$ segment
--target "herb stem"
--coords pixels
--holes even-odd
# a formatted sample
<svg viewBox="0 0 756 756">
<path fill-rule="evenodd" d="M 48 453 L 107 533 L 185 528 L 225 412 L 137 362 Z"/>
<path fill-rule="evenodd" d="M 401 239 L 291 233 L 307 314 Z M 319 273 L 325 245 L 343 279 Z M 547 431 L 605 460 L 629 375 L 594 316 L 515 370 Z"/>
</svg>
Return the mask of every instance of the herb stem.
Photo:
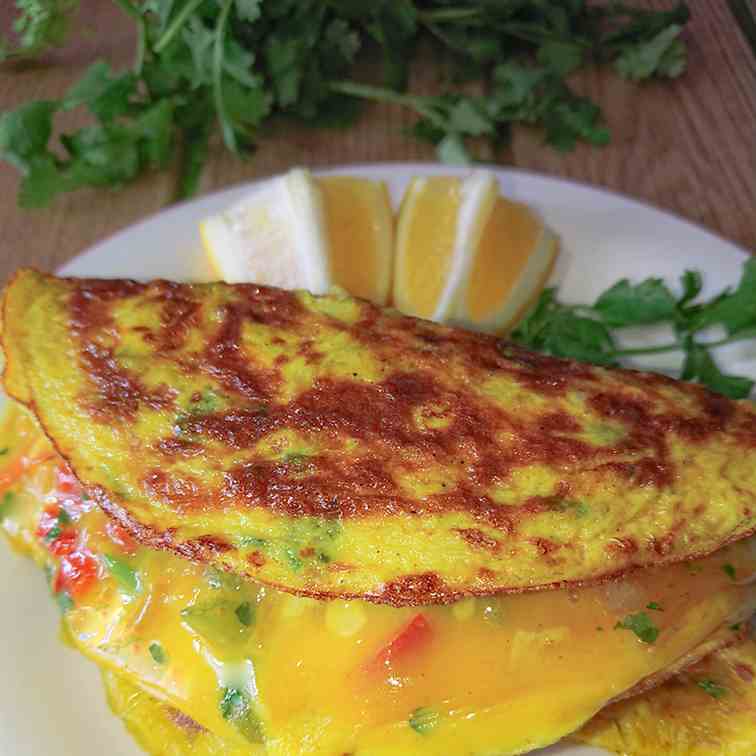
<svg viewBox="0 0 756 756">
<path fill-rule="evenodd" d="M 190 0 L 177 15 L 160 38 L 153 48 L 155 53 L 160 53 L 172 40 L 189 18 L 205 0 Z"/>
<path fill-rule="evenodd" d="M 418 12 L 417 16 L 420 21 L 424 23 L 439 23 L 463 21 L 472 18 L 481 16 L 481 9 L 477 8 L 444 8 L 442 9 L 427 11 L 422 11 Z"/>
<path fill-rule="evenodd" d="M 681 341 L 654 347 L 640 347 L 614 350 L 614 356 L 618 357 L 661 353 L 677 351 L 685 351 L 685 346 Z M 697 345 L 705 349 L 715 348 L 740 341 L 746 340 L 753 337 L 753 333 L 745 333 L 723 338 L 715 341 L 704 343 L 697 343 Z"/>
<path fill-rule="evenodd" d="M 641 347 L 621 349 L 614 350 L 613 355 L 617 357 L 639 355 L 663 353 L 677 351 L 684 351 L 684 346 L 680 341 L 668 344 L 654 347 Z"/>
<path fill-rule="evenodd" d="M 216 26 L 213 53 L 213 97 L 221 126 L 224 140 L 229 149 L 236 153 L 238 148 L 233 126 L 229 121 L 224 98 L 222 84 L 225 34 L 229 16 L 234 0 L 224 0 Z"/>
<path fill-rule="evenodd" d="M 146 48 L 146 39 L 147 33 L 146 20 L 140 9 L 133 5 L 131 0 L 115 0 L 116 4 L 128 15 L 134 19 L 137 25 L 137 46 L 135 55 L 134 70 L 137 75 L 141 75 L 145 58 Z"/>
<path fill-rule="evenodd" d="M 425 98 L 418 96 L 405 94 L 389 89 L 366 84 L 361 84 L 351 81 L 338 81 L 329 83 L 331 90 L 339 93 L 371 100 L 393 103 L 414 109 L 416 112 L 434 122 L 438 122 L 438 117 L 435 111 L 426 105 Z"/>
</svg>

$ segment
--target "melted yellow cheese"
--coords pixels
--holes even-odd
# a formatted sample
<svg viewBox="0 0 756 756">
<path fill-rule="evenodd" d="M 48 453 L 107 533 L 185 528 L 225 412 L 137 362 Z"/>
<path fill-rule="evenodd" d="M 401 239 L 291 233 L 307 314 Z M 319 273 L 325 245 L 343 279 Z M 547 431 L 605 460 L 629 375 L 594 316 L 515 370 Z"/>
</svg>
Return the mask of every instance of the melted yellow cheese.
<svg viewBox="0 0 756 756">
<path fill-rule="evenodd" d="M 753 590 L 742 584 L 756 569 L 750 543 L 740 543 L 693 564 L 638 571 L 620 582 L 578 589 L 466 600 L 449 607 L 394 608 L 355 601 L 322 602 L 293 596 L 234 578 L 157 551 L 119 549 L 105 516 L 86 501 L 72 514 L 80 548 L 90 549 L 100 562 L 99 579 L 63 615 L 67 633 L 76 647 L 99 664 L 117 671 L 161 701 L 167 702 L 238 749 L 260 738 L 269 754 L 391 754 L 518 753 L 554 742 L 580 727 L 604 705 L 649 676 L 662 671 L 753 608 Z M 3 510 L 3 530 L 54 569 L 56 561 L 34 534 L 44 502 L 55 501 L 54 463 L 41 463 L 15 484 L 11 506 Z M 660 632 L 653 643 L 642 642 L 631 630 L 616 626 L 642 611 Z M 424 629 L 410 643 L 395 640 L 421 615 Z M 114 557 L 133 571 L 133 583 L 106 567 Z M 250 708 L 241 719 L 232 695 L 240 696 Z M 150 648 L 160 648 L 163 659 L 155 660 Z"/>
</svg>

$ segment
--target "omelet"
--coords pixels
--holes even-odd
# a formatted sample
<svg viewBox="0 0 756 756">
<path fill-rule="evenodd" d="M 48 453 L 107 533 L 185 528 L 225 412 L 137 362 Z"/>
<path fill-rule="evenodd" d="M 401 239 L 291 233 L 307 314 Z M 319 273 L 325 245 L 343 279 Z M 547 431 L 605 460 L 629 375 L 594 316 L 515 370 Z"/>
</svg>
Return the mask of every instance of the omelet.
<svg viewBox="0 0 756 756">
<path fill-rule="evenodd" d="M 163 703 L 124 677 L 104 669 L 102 677 L 108 703 L 114 714 L 120 718 L 131 735 L 144 751 L 151 756 L 264 756 L 265 750 L 263 746 L 248 744 L 241 746 L 231 744 L 204 728 L 176 709 Z"/>
<path fill-rule="evenodd" d="M 606 708 L 572 736 L 572 740 L 627 756 L 750 756 L 756 752 L 756 641 L 749 639 L 710 655 L 690 669 L 659 687 L 642 695 Z M 111 672 L 103 672 L 103 681 L 111 709 L 118 716 L 145 751 L 156 756 L 255 756 L 254 747 L 235 749 L 179 712 L 163 704 L 124 678 Z"/>
<path fill-rule="evenodd" d="M 756 641 L 749 639 L 710 655 L 688 670 L 659 687 L 644 694 L 607 707 L 570 738 L 575 741 L 599 747 L 624 756 L 750 756 L 756 753 Z M 148 754 L 168 756 L 255 756 L 254 746 L 236 749 L 179 712 L 163 704 L 121 676 L 105 671 L 102 679 L 113 714 L 120 717 L 132 735 Z"/>
<path fill-rule="evenodd" d="M 299 753 L 410 756 L 496 753 L 513 755 L 553 743 L 579 728 L 610 702 L 646 689 L 742 636 L 743 622 L 756 607 L 756 551 L 750 538 L 730 545 L 707 557 L 687 563 L 639 570 L 611 583 L 560 590 L 468 598 L 451 605 L 394 608 L 357 600 L 316 600 L 297 596 L 141 545 L 97 506 L 61 458 L 38 456 L 3 487 L 0 524 L 15 545 L 31 554 L 48 573 L 51 590 L 61 609 L 66 638 L 83 654 L 127 681 L 209 734 L 196 741 L 209 750 L 222 742 L 228 750 L 286 756 Z M 0 430 L 0 443 L 10 457 L 34 445 L 34 438 L 14 436 L 14 429 L 27 427 L 26 411 L 13 405 Z"/>
<path fill-rule="evenodd" d="M 601 712 L 572 738 L 578 741 L 630 756 L 753 756 L 756 750 L 756 641 L 748 639 L 707 657 L 681 675 L 641 696 L 614 704 Z"/>
<path fill-rule="evenodd" d="M 669 564 L 703 556 L 754 531 L 756 524 L 756 411 L 749 402 L 733 402 L 697 386 L 641 372 L 603 369 L 532 353 L 484 335 L 421 321 L 344 296 L 318 296 L 257 286 L 58 278 L 23 269 L 9 282 L 3 302 L 6 391 L 31 408 L 52 442 L 97 503 L 142 543 L 291 592 L 316 597 L 360 598 L 396 606 L 448 603 L 464 597 L 585 583 L 616 576 L 636 567 Z"/>
</svg>

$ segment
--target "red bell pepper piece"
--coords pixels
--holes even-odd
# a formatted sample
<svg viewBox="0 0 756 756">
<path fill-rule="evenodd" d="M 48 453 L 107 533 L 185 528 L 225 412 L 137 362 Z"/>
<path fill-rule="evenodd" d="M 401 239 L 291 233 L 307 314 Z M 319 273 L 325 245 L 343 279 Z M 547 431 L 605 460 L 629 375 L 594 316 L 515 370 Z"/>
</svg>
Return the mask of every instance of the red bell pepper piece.
<svg viewBox="0 0 756 756">
<path fill-rule="evenodd" d="M 95 556 L 87 550 L 80 550 L 61 557 L 60 566 L 54 584 L 54 592 L 58 593 L 65 590 L 71 597 L 76 598 L 85 594 L 97 579 L 99 565 Z"/>
<path fill-rule="evenodd" d="M 367 663 L 366 668 L 370 671 L 377 672 L 383 670 L 404 659 L 408 658 L 427 646 L 433 635 L 432 627 L 424 614 L 418 613 L 405 625 L 399 631 L 387 644 L 383 646 L 371 660 Z"/>
</svg>

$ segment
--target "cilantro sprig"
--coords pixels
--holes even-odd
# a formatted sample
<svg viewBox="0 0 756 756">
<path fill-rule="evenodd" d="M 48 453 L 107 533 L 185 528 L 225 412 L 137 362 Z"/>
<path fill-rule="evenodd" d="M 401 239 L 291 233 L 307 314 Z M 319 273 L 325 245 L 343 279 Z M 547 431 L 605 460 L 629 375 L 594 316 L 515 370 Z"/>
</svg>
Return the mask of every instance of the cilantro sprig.
<svg viewBox="0 0 756 756">
<path fill-rule="evenodd" d="M 653 644 L 658 638 L 660 631 L 646 612 L 641 611 L 637 613 L 629 615 L 615 624 L 615 629 L 620 629 L 632 631 L 642 643 Z"/>
<path fill-rule="evenodd" d="M 66 40 L 79 5 L 79 0 L 16 0 L 15 4 L 18 12 L 12 27 L 18 40 L 15 44 L 10 40 L 0 37 L 0 60 L 28 57 L 40 54 L 50 48 L 58 46 Z"/>
<path fill-rule="evenodd" d="M 697 682 L 697 685 L 706 693 L 713 698 L 720 699 L 726 696 L 728 692 L 728 689 L 720 684 L 710 679 L 704 679 Z"/>
<path fill-rule="evenodd" d="M 735 289 L 727 289 L 709 300 L 701 301 L 699 297 L 703 284 L 701 273 L 688 270 L 680 277 L 680 294 L 676 295 L 660 278 L 649 278 L 634 284 L 624 278 L 601 294 L 593 305 L 572 305 L 561 303 L 554 288 L 545 289 L 533 309 L 511 334 L 512 340 L 535 350 L 605 366 L 617 366 L 629 357 L 675 351 L 683 353 L 684 361 L 679 378 L 702 383 L 714 391 L 732 398 L 748 398 L 754 386 L 753 378 L 726 374 L 720 370 L 713 355 L 717 348 L 734 342 L 756 338 L 756 257 L 744 263 L 740 281 Z M 626 327 L 660 325 L 672 325 L 674 340 L 663 345 L 622 348 L 617 341 L 617 333 Z M 722 329 L 724 336 L 711 337 L 711 327 Z"/>
<path fill-rule="evenodd" d="M 568 151 L 580 141 L 602 146 L 611 139 L 598 105 L 574 91 L 566 77 L 581 66 L 610 65 L 623 78 L 639 81 L 654 77 L 676 77 L 685 70 L 686 52 L 680 36 L 689 14 L 686 2 L 669 11 L 640 10 L 617 2 L 595 7 L 582 0 L 510 0 L 498 3 L 461 0 L 379 0 L 369 3 L 345 0 L 112 0 L 137 28 L 133 68 L 114 72 L 107 61 L 96 60 L 61 100 L 30 101 L 0 116 L 0 155 L 23 175 L 18 198 L 22 207 L 44 207 L 62 193 L 85 187 L 118 187 L 151 170 L 161 170 L 180 160 L 178 197 L 195 192 L 214 132 L 219 132 L 227 148 L 238 155 L 249 155 L 277 117 L 283 116 L 321 127 L 345 127 L 355 122 L 365 101 L 391 102 L 410 109 L 419 116 L 410 134 L 435 145 L 440 159 L 450 163 L 467 163 L 481 155 L 481 140 L 489 142 L 488 157 L 510 138 L 512 126 L 523 123 L 540 128 L 548 145 Z M 37 56 L 64 43 L 79 24 L 79 0 L 16 0 L 15 42 L 0 39 L 0 59 Z M 429 95 L 406 91 L 414 65 L 421 57 L 435 65 L 441 81 L 439 94 Z M 76 107 L 90 111 L 89 125 L 57 136 L 57 116 Z M 381 81 L 356 77 L 377 52 L 383 61 Z M 481 95 L 470 95 L 462 83 L 475 80 Z"/>
</svg>

